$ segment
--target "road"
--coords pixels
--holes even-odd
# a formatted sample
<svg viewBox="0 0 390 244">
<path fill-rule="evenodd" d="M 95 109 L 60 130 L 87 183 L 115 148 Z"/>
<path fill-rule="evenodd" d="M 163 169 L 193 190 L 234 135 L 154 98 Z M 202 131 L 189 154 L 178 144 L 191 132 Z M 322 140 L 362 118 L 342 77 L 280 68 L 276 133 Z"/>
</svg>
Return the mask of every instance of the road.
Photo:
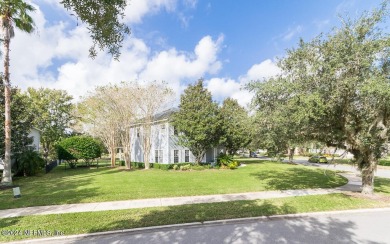
<svg viewBox="0 0 390 244">
<path fill-rule="evenodd" d="M 311 163 L 309 162 L 305 159 L 294 159 L 293 162 L 296 163 L 308 166 L 318 167 L 333 170 L 339 170 L 353 172 L 359 174 L 360 174 L 360 172 L 357 168 L 357 166 L 341 164 L 327 164 Z M 390 169 L 385 169 L 379 168 L 374 172 L 375 176 L 380 177 L 386 178 L 390 178 Z M 286 163 L 289 160 L 285 160 Z"/>
<path fill-rule="evenodd" d="M 99 243 L 103 244 L 110 243 L 122 244 L 127 243 L 137 244 L 156 243 L 211 243 L 233 243 L 237 244 L 242 243 L 313 243 L 319 244 L 326 243 L 362 243 L 379 244 L 390 243 L 390 234 L 388 225 L 390 222 L 390 208 L 387 209 L 361 210 L 327 213 L 314 213 L 296 217 L 279 217 L 233 221 L 226 223 L 221 222 L 200 224 L 189 226 L 152 230 L 102 235 L 79 238 L 75 238 L 43 241 L 42 240 L 35 242 L 40 244 L 49 243 Z"/>
</svg>

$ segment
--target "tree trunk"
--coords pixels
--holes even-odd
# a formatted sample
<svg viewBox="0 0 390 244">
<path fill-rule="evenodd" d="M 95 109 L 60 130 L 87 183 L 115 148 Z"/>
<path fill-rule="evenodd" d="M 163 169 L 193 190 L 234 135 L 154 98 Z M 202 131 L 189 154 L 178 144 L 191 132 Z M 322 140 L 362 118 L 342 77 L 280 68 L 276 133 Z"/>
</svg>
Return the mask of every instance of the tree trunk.
<svg viewBox="0 0 390 244">
<path fill-rule="evenodd" d="M 115 167 L 116 165 L 116 150 L 115 146 L 111 146 L 110 150 L 111 152 L 111 167 Z"/>
<path fill-rule="evenodd" d="M 199 153 L 196 153 L 200 151 L 197 151 L 195 149 L 196 156 L 194 153 L 195 159 L 195 163 L 196 165 L 200 165 L 202 158 L 204 157 L 205 153 L 204 151 Z"/>
<path fill-rule="evenodd" d="M 126 151 L 124 153 L 125 164 L 127 169 L 131 169 L 131 166 L 130 153 Z"/>
<path fill-rule="evenodd" d="M 293 163 L 293 159 L 295 150 L 295 147 L 291 147 L 293 148 L 289 148 L 289 162 L 292 163 Z"/>
<path fill-rule="evenodd" d="M 124 130 L 124 132 L 122 132 L 121 139 L 123 149 L 125 164 L 127 169 L 131 169 L 131 132 L 128 130 Z"/>
<path fill-rule="evenodd" d="M 369 155 L 371 156 L 365 158 L 361 165 L 362 165 L 361 169 L 362 175 L 362 193 L 365 194 L 370 194 L 370 195 L 374 193 L 374 172 L 377 164 L 377 160 L 373 155 Z"/>
<path fill-rule="evenodd" d="M 151 124 L 152 123 L 148 122 L 144 125 L 143 132 L 143 137 L 144 155 L 144 161 L 145 169 L 150 169 L 150 161 L 149 163 L 150 154 L 151 142 L 150 144 L 151 138 Z M 160 155 L 159 156 L 160 158 Z"/>
<path fill-rule="evenodd" d="M 130 150 L 131 146 L 130 144 L 127 140 L 125 144 L 124 142 L 123 148 L 124 154 L 125 166 L 126 164 L 126 169 L 131 169 L 131 148 Z"/>
<path fill-rule="evenodd" d="M 2 178 L 1 183 L 3 185 L 12 185 L 11 164 L 11 92 L 9 68 L 9 53 L 10 39 L 8 30 L 5 30 L 5 36 L 3 41 L 4 45 L 4 86 L 5 108 L 5 151 L 4 166 Z"/>
</svg>

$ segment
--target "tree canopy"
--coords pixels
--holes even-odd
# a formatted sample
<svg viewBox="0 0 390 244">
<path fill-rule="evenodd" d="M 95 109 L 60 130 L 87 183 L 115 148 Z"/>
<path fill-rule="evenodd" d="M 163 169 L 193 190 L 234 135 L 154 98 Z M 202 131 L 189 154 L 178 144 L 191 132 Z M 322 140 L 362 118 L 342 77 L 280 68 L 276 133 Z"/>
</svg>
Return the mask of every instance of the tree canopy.
<svg viewBox="0 0 390 244">
<path fill-rule="evenodd" d="M 196 163 L 200 162 L 205 154 L 206 150 L 216 145 L 219 141 L 221 130 L 221 120 L 219 114 L 217 103 L 213 102 L 211 94 L 203 85 L 203 80 L 201 79 L 193 85 L 189 85 L 181 96 L 180 100 L 179 111 L 173 114 L 172 123 L 179 133 L 179 143 L 189 148 L 195 157 Z"/>
<path fill-rule="evenodd" d="M 36 115 L 32 124 L 41 131 L 41 143 L 43 147 L 45 158 L 54 151 L 54 144 L 66 136 L 66 129 L 68 129 L 73 118 L 72 109 L 73 109 L 72 98 L 66 91 L 44 88 L 35 89 L 33 88 L 28 88 L 26 94 L 29 100 L 29 104 L 30 110 Z"/>
<path fill-rule="evenodd" d="M 287 141 L 292 137 L 321 141 L 327 145 L 346 149 L 354 155 L 362 172 L 363 193 L 373 193 L 374 170 L 386 144 L 389 139 L 390 117 L 390 37 L 381 27 L 388 12 L 387 5 L 383 4 L 381 8 L 370 13 L 366 13 L 356 20 L 343 19 L 341 28 L 336 28 L 326 36 L 321 35 L 309 42 L 301 40 L 297 48 L 288 50 L 286 57 L 280 60 L 279 65 L 282 71 L 281 75 L 263 82 L 258 81 L 251 84 L 249 88 L 255 92 L 254 104 L 259 112 L 263 116 L 268 116 L 262 120 L 271 127 L 275 121 L 284 128 L 289 127 L 289 136 L 282 137 Z M 281 124 L 277 122 L 283 120 Z"/>
<path fill-rule="evenodd" d="M 102 152 L 101 144 L 92 137 L 84 136 L 74 136 L 65 139 L 61 141 L 57 144 L 57 152 L 59 160 L 66 160 L 71 163 L 77 163 L 78 160 L 84 160 L 89 165 L 90 161 L 100 157 Z"/>
<path fill-rule="evenodd" d="M 101 50 L 108 49 L 108 51 L 114 58 L 118 59 L 120 54 L 120 48 L 122 47 L 122 43 L 126 35 L 130 34 L 130 29 L 121 21 L 124 17 L 124 11 L 128 2 L 127 0 L 111 0 L 107 1 L 85 0 L 62 0 L 61 2 L 67 10 L 75 13 L 81 21 L 87 24 L 90 35 L 93 41 L 93 45 L 90 49 L 90 56 L 94 58 L 97 54 L 97 49 Z"/>
<path fill-rule="evenodd" d="M 131 149 L 133 140 L 131 130 L 135 127 L 131 126 L 135 124 L 143 129 L 140 138 L 144 157 L 145 169 L 149 169 L 149 163 L 151 143 L 151 127 L 155 114 L 161 111 L 172 99 L 173 91 L 164 84 L 154 82 L 147 84 L 143 84 L 136 82 L 123 82 L 117 85 L 109 85 L 98 87 L 88 96 L 84 98 L 77 108 L 79 116 L 82 117 L 82 122 L 86 128 L 84 131 L 102 140 L 111 153 L 112 166 L 115 166 L 115 152 L 117 147 L 123 148 L 125 162 L 127 167 L 131 167 L 130 161 Z"/>
<path fill-rule="evenodd" d="M 247 111 L 242 107 L 238 103 L 236 99 L 228 98 L 223 101 L 222 107 L 220 109 L 220 114 L 222 121 L 222 131 L 220 141 L 221 145 L 224 145 L 229 154 L 234 154 L 238 149 L 243 148 L 247 146 L 251 140 L 251 136 L 249 124 L 249 119 Z"/>
<path fill-rule="evenodd" d="M 10 132 L 14 135 L 11 139 L 11 149 L 14 157 L 18 157 L 22 153 L 28 149 L 32 142 L 32 139 L 28 136 L 32 127 L 32 123 L 36 115 L 31 109 L 29 105 L 29 100 L 27 96 L 18 89 L 13 88 L 12 91 L 12 97 L 11 108 L 13 112 L 11 115 L 11 118 L 14 122 Z M 4 124 L 4 107 L 0 105 L 0 124 Z M 0 144 L 0 157 L 4 158 L 5 151 L 4 144 Z M 0 128 L 0 141 L 4 141 L 4 128 L 2 125 Z M 4 88 L 0 88 L 0 102 L 0 103 L 4 101 L 4 94 L 5 93 L 1 92 Z"/>
</svg>

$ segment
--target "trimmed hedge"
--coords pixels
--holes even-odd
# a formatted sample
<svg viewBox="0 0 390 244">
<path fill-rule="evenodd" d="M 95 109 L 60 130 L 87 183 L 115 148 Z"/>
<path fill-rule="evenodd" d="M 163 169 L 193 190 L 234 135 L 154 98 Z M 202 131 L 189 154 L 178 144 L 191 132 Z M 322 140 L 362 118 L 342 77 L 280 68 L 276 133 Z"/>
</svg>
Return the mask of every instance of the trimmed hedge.
<svg viewBox="0 0 390 244">
<path fill-rule="evenodd" d="M 102 152 L 101 144 L 93 138 L 88 136 L 74 136 L 65 139 L 61 141 L 57 144 L 57 152 L 59 160 L 65 160 L 69 163 L 72 168 L 76 166 L 77 161 L 81 159 L 85 161 L 87 165 L 93 160 L 101 156 Z"/>
<path fill-rule="evenodd" d="M 390 166 L 390 160 L 379 160 L 378 165 L 385 166 Z"/>
<path fill-rule="evenodd" d="M 142 162 L 131 162 L 132 169 L 133 168 L 145 168 L 145 164 Z M 150 163 L 150 168 L 153 168 L 154 166 L 154 164 L 152 163 Z"/>
</svg>

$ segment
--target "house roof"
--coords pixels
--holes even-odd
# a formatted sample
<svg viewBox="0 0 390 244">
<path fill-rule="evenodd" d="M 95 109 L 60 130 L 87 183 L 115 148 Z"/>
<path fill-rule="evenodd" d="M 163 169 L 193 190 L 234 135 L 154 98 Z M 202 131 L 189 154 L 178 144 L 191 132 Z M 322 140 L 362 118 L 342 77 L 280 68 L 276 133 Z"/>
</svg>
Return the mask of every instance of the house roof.
<svg viewBox="0 0 390 244">
<path fill-rule="evenodd" d="M 169 109 L 157 114 L 153 117 L 153 121 L 158 121 L 162 120 L 167 119 L 174 113 L 179 111 L 179 108 L 172 108 L 170 109 Z"/>
<path fill-rule="evenodd" d="M 153 121 L 151 123 L 153 124 L 160 123 L 160 122 L 168 120 L 171 115 L 176 112 L 179 111 L 179 108 L 171 108 L 169 109 L 164 111 L 156 114 L 153 117 Z M 130 127 L 138 126 L 143 124 L 142 119 L 141 118 L 138 123 L 136 123 L 130 124 Z"/>
</svg>

